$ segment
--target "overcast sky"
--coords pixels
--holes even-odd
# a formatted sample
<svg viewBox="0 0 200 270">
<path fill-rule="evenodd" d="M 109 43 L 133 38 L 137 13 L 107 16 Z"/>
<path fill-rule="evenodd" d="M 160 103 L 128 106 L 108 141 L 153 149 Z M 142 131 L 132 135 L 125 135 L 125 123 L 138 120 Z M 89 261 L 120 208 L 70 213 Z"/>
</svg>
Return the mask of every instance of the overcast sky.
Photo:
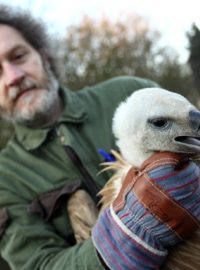
<svg viewBox="0 0 200 270">
<path fill-rule="evenodd" d="M 63 34 L 67 26 L 79 23 L 84 15 L 87 15 L 95 19 L 99 19 L 103 16 L 109 17 L 112 20 L 117 20 L 121 17 L 131 13 L 135 13 L 145 18 L 147 18 L 152 30 L 158 30 L 162 36 L 162 45 L 168 45 L 174 48 L 182 58 L 180 59 L 184 62 L 188 58 L 186 32 L 190 30 L 193 22 L 200 26 L 200 0 L 170 0 L 166 1 L 158 0 L 91 0 L 17 0 L 0 0 L 1 5 L 9 2 L 9 5 L 22 7 L 31 10 L 36 16 L 41 17 L 47 22 L 49 27 L 53 33 Z"/>
</svg>

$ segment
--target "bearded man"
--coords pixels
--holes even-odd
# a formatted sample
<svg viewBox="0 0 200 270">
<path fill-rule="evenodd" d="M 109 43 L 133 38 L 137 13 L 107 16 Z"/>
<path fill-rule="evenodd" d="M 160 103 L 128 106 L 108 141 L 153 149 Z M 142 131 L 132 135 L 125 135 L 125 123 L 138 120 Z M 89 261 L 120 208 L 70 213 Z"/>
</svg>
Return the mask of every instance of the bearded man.
<svg viewBox="0 0 200 270">
<path fill-rule="evenodd" d="M 82 269 L 101 270 L 106 268 L 95 248 L 93 242 L 90 238 L 82 243 L 76 245 L 73 233 L 66 210 L 66 202 L 70 195 L 80 187 L 85 189 L 96 201 L 96 194 L 109 178 L 108 171 L 98 175 L 99 163 L 103 161 L 98 153 L 98 149 L 116 149 L 111 129 L 112 116 L 117 105 L 135 90 L 148 87 L 155 87 L 156 83 L 144 79 L 133 77 L 118 77 L 80 91 L 72 92 L 59 84 L 60 73 L 55 54 L 51 47 L 53 41 L 48 35 L 43 25 L 26 12 L 0 6 L 0 114 L 2 118 L 13 124 L 16 133 L 1 153 L 0 163 L 0 248 L 2 256 L 13 270 L 29 270 L 38 269 L 65 270 Z"/>
</svg>

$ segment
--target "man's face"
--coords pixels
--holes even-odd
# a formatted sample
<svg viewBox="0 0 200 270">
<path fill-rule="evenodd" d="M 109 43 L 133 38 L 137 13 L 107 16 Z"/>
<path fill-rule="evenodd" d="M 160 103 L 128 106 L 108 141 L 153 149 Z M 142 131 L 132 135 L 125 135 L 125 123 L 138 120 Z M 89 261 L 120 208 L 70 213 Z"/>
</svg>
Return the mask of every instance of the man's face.
<svg viewBox="0 0 200 270">
<path fill-rule="evenodd" d="M 58 90 L 58 84 L 49 67 L 48 63 L 44 62 L 39 54 L 22 36 L 17 30 L 9 26 L 0 24 L 0 115 L 5 119 L 11 122 L 23 124 L 31 123 L 43 116 L 47 116 L 49 110 L 53 105 L 56 99 Z"/>
</svg>

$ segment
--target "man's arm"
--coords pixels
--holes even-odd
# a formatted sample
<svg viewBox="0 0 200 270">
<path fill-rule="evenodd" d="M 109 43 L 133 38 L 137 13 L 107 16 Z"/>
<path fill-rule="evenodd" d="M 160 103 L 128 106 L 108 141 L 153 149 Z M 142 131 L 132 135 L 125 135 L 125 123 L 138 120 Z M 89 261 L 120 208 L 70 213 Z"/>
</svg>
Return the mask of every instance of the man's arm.
<svg viewBox="0 0 200 270">
<path fill-rule="evenodd" d="M 0 244 L 1 252 L 4 259 L 9 263 L 10 267 L 14 270 L 24 269 L 28 270 L 37 269 L 65 270 L 82 269 L 93 269 L 100 270 L 104 269 L 99 259 L 91 240 L 89 239 L 83 243 L 72 246 L 56 232 L 55 228 L 50 222 L 46 222 L 39 217 L 28 212 L 27 203 L 19 199 L 20 202 L 13 204 L 9 204 L 7 208 L 9 219 L 8 225 L 2 233 L 2 236 Z M 4 197 L 11 198 L 11 194 L 1 190 L 0 195 Z M 17 197 L 13 195 L 12 199 L 17 201 Z"/>
</svg>

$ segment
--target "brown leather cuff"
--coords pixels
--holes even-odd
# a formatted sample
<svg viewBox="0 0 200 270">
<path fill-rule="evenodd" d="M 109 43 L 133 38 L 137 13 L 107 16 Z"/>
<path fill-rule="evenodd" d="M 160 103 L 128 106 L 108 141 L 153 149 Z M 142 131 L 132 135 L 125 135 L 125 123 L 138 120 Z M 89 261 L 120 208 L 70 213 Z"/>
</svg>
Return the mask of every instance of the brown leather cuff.
<svg viewBox="0 0 200 270">
<path fill-rule="evenodd" d="M 188 237 L 191 233 L 199 228 L 199 223 L 197 219 L 186 209 L 176 202 L 176 200 L 170 197 L 167 192 L 149 178 L 148 171 L 160 166 L 168 164 L 174 165 L 174 169 L 184 166 L 188 164 L 188 158 L 186 155 L 167 152 L 162 152 L 154 155 L 145 161 L 142 166 L 140 170 L 136 170 L 135 168 L 131 168 L 125 177 L 123 185 L 119 195 L 114 201 L 113 205 L 117 211 L 123 208 L 125 202 L 124 198 L 124 194 L 126 194 L 128 189 L 132 191 L 138 199 L 143 206 L 158 219 L 162 222 L 167 226 L 173 230 L 180 239 L 184 239 Z"/>
<path fill-rule="evenodd" d="M 134 183 L 133 191 L 137 197 L 141 204 L 160 220 L 164 223 L 170 228 L 178 235 L 180 239 L 184 239 L 188 237 L 192 232 L 198 229 L 199 225 L 197 220 L 184 208 L 179 205 L 175 200 L 168 196 L 168 194 L 157 185 L 149 180 L 148 174 L 144 174 Z"/>
<path fill-rule="evenodd" d="M 135 194 L 140 202 L 154 215 L 164 223 L 175 232 L 180 239 L 184 239 L 188 237 L 191 233 L 199 228 L 199 223 L 197 219 L 186 209 L 176 202 L 176 200 L 170 197 L 167 192 L 154 182 L 149 179 L 147 172 L 152 169 L 162 165 L 171 164 L 175 165 L 175 169 L 180 169 L 178 168 L 188 164 L 188 156 L 181 154 L 166 152 L 161 152 L 163 153 L 158 153 L 149 158 L 142 166 L 141 170 L 134 180 L 130 179 L 129 181 L 134 181 L 134 185 L 132 189 Z M 134 173 L 130 170 L 127 177 L 133 178 Z"/>
</svg>

